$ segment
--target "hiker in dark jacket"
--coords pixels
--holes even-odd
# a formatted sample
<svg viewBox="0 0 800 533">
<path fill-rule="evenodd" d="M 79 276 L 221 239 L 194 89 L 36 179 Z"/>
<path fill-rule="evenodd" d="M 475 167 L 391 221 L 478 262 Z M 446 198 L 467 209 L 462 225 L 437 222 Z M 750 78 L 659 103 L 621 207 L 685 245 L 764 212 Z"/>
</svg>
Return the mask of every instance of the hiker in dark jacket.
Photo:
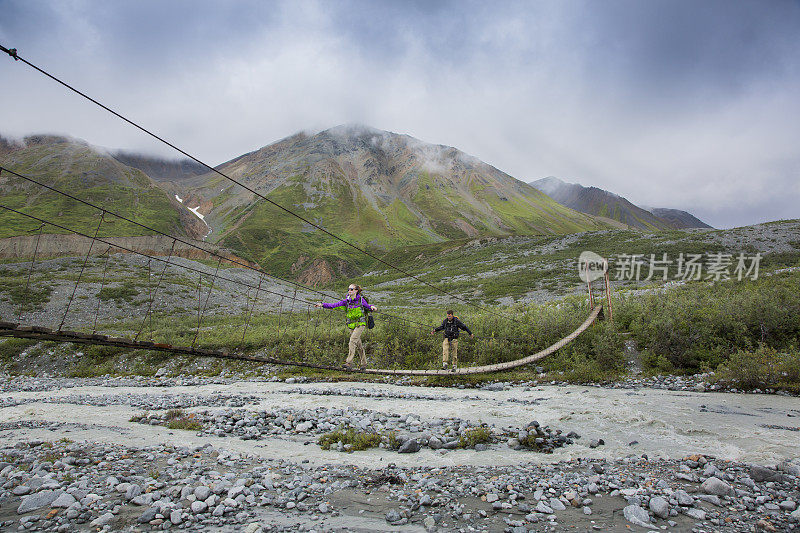
<svg viewBox="0 0 800 533">
<path fill-rule="evenodd" d="M 444 330 L 444 338 L 442 346 L 443 351 L 442 362 L 442 368 L 446 369 L 448 365 L 448 359 L 452 360 L 451 371 L 457 370 L 457 356 L 458 338 L 461 330 L 465 330 L 472 339 L 473 335 L 469 328 L 460 321 L 454 314 L 453 310 L 447 310 L 447 317 L 440 326 L 431 331 L 431 334 Z"/>
</svg>

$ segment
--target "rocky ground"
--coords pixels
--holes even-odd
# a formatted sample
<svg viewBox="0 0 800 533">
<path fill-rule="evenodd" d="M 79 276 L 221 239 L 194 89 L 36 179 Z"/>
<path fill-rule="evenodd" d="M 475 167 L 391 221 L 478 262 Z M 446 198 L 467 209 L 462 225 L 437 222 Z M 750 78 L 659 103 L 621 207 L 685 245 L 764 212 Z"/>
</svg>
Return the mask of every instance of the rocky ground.
<svg viewBox="0 0 800 533">
<path fill-rule="evenodd" d="M 800 447 L 790 424 L 800 412 L 795 397 L 700 392 L 704 378 L 661 384 L 673 391 L 644 388 L 645 381 L 618 384 L 619 388 L 592 388 L 496 383 L 473 389 L 441 389 L 358 383 L 310 383 L 303 379 L 244 382 L 235 378 L 190 377 L 63 379 L 0 376 L 0 531 L 147 531 L 171 529 L 194 531 L 655 531 L 788 531 L 800 529 Z M 661 427 L 675 422 L 657 413 L 640 425 L 635 422 L 668 400 L 695 408 L 698 424 L 683 423 L 669 440 L 682 441 L 676 448 L 662 436 Z M 324 451 L 319 438 L 343 427 L 381 436 L 376 447 L 360 452 L 344 442 L 334 442 Z M 606 426 L 597 414 L 616 405 L 626 422 L 614 417 Z M 733 449 L 709 443 L 735 441 L 738 433 L 746 433 Z M 781 430 L 758 428 L 784 421 Z M 615 424 L 631 428 L 611 431 Z"/>
</svg>

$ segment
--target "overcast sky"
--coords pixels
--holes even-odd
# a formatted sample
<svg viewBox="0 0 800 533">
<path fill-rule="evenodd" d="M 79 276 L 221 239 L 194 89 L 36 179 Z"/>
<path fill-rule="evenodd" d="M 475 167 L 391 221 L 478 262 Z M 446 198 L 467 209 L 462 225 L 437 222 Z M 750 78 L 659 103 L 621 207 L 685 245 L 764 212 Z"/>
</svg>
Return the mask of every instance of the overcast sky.
<svg viewBox="0 0 800 533">
<path fill-rule="evenodd" d="M 715 227 L 723 228 L 785 218 L 800 218 L 800 1 L 691 0 L 470 2 L 321 1 L 317 2 L 113 0 L 0 0 L 0 45 L 17 48 L 21 56 L 159 134 L 212 166 L 302 130 L 315 132 L 343 123 L 358 123 L 456 147 L 525 182 L 549 176 L 613 191 L 640 205 L 686 209 Z M 0 56 L 0 135 L 13 136 L 47 132 L 69 134 L 97 145 L 171 157 L 177 155 L 28 67 Z"/>
</svg>

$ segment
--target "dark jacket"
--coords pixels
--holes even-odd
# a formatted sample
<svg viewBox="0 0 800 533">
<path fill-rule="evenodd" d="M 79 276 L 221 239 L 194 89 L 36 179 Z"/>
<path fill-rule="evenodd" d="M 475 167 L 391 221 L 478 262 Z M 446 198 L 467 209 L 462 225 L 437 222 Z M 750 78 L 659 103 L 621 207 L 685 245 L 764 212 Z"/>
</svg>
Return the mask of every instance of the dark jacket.
<svg viewBox="0 0 800 533">
<path fill-rule="evenodd" d="M 467 326 L 462 323 L 456 316 L 451 322 L 446 317 L 440 326 L 434 329 L 434 331 L 439 331 L 444 330 L 444 337 L 450 339 L 458 339 L 460 332 L 459 330 L 465 330 L 468 334 L 472 335 L 472 333 Z"/>
</svg>

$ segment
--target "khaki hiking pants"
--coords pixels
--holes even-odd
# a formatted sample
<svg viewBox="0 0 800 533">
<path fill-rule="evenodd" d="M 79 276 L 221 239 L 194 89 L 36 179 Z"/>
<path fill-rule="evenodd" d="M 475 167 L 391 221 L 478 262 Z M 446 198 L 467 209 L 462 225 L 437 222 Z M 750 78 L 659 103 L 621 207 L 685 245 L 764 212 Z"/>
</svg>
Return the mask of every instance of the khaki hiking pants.
<svg viewBox="0 0 800 533">
<path fill-rule="evenodd" d="M 352 331 L 349 341 L 349 352 L 346 361 L 346 365 L 351 365 L 357 349 L 359 351 L 360 357 L 360 366 L 366 366 L 367 362 L 365 351 L 361 338 L 362 334 L 366 328 L 365 324 L 354 328 Z"/>
<path fill-rule="evenodd" d="M 457 366 L 457 355 L 458 339 L 452 339 L 444 338 L 442 346 L 443 354 L 443 365 L 447 365 L 451 357 L 453 366 Z"/>
</svg>

